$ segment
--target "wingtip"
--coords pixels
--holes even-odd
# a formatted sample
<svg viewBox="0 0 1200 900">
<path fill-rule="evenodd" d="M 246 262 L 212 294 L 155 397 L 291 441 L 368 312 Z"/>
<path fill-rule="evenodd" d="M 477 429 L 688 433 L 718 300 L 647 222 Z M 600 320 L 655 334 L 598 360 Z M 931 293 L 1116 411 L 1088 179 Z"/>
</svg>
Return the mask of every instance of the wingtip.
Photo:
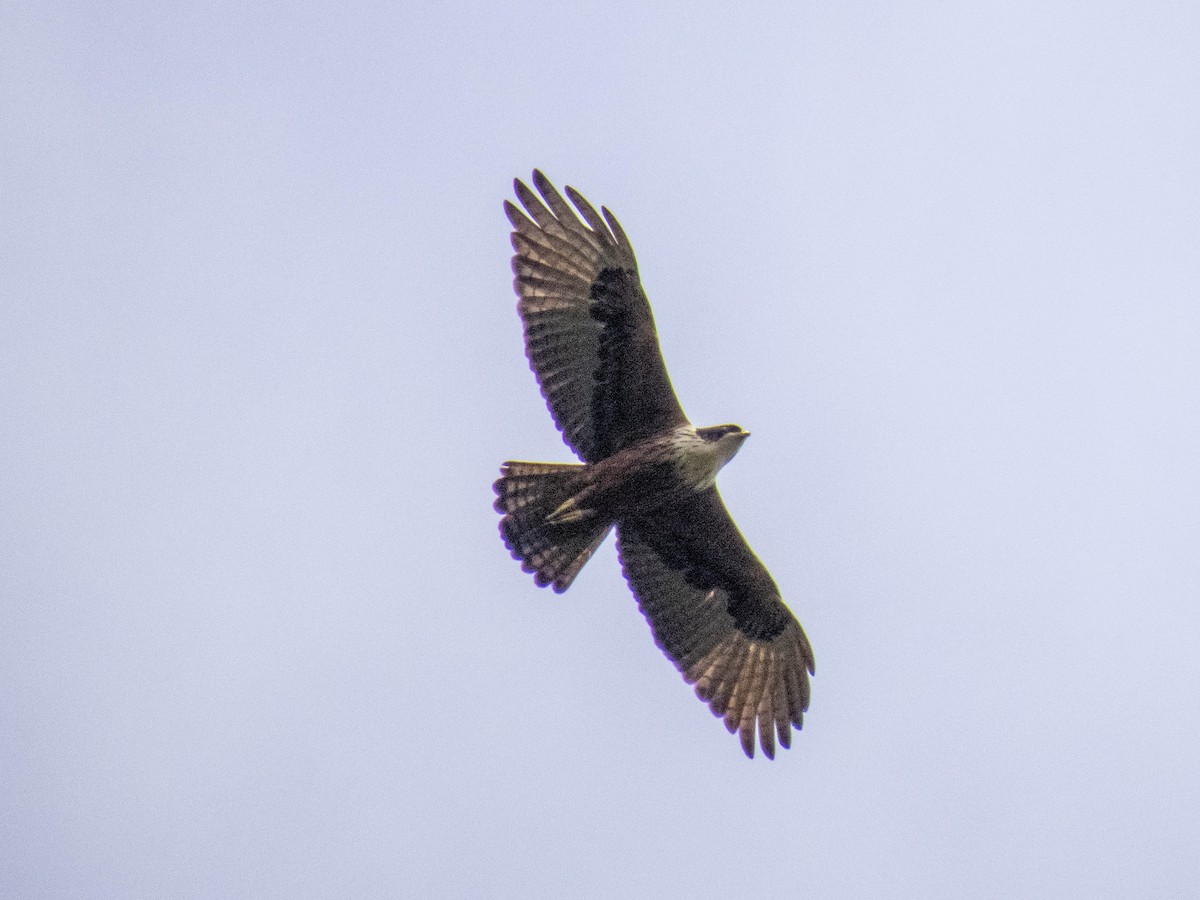
<svg viewBox="0 0 1200 900">
<path fill-rule="evenodd" d="M 548 191 L 551 192 L 555 190 L 551 182 L 540 169 L 536 168 L 532 170 L 532 180 L 534 185 L 542 196 L 546 197 Z"/>
<path fill-rule="evenodd" d="M 755 739 L 753 729 L 743 729 L 740 734 L 741 744 L 743 750 L 748 758 L 753 759 L 755 755 Z"/>
<path fill-rule="evenodd" d="M 528 213 L 536 218 L 537 214 L 536 210 L 543 205 L 535 192 L 524 182 L 516 177 L 513 182 L 513 189 L 520 203 Z M 507 201 L 506 211 L 512 208 L 512 213 L 508 214 L 515 227 L 518 223 L 513 220 L 513 213 L 519 218 L 525 218 L 525 214 L 516 205 Z"/>
<path fill-rule="evenodd" d="M 565 185 L 564 190 L 571 202 L 581 211 L 591 206 L 590 204 L 577 189 L 569 185 Z"/>
<path fill-rule="evenodd" d="M 776 729 L 778 733 L 778 742 L 781 747 L 785 749 L 790 749 L 791 745 L 791 731 L 790 722 L 786 719 L 782 719 L 776 723 Z"/>
<path fill-rule="evenodd" d="M 756 723 L 751 723 L 750 730 L 757 732 L 758 743 L 765 757 L 773 760 L 775 752 L 775 727 L 773 718 L 765 715 L 759 715 Z"/>
</svg>

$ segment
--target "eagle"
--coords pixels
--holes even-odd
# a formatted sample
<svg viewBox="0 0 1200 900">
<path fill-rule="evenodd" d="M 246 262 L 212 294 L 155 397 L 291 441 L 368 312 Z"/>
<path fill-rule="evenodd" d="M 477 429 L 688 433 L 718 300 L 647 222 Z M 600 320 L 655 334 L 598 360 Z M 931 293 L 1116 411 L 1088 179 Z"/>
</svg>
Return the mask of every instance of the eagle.
<svg viewBox="0 0 1200 900">
<path fill-rule="evenodd" d="M 555 423 L 581 463 L 504 462 L 494 486 L 503 542 L 537 584 L 563 593 L 614 527 L 622 570 L 658 646 L 731 733 L 738 733 L 744 754 L 753 759 L 757 742 L 765 756 L 774 759 L 776 744 L 790 748 L 792 727 L 801 728 L 810 695 L 809 675 L 816 673 L 811 645 L 765 566 L 750 548 L 728 512 L 715 485 L 716 474 L 738 451 L 750 433 L 733 424 L 695 428 L 685 415 L 668 376 L 632 246 L 616 218 L 606 207 L 599 212 L 576 190 L 565 187 L 571 206 L 539 170 L 532 177 L 537 194 L 518 178 L 513 187 L 523 210 L 507 199 L 503 205 L 512 229 L 512 266 L 526 354 Z"/>
</svg>

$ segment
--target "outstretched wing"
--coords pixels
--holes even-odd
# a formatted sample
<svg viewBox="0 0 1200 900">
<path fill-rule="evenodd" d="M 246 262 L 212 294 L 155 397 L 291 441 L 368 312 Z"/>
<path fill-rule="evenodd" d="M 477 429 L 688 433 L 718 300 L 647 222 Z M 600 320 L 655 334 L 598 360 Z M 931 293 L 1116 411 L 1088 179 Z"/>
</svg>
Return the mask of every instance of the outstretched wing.
<svg viewBox="0 0 1200 900">
<path fill-rule="evenodd" d="M 665 369 L 649 304 L 641 286 L 632 247 L 614 216 L 605 208 L 602 215 L 570 186 L 565 191 L 584 222 L 540 171 L 533 171 L 533 181 L 542 199 L 518 179 L 513 184 L 525 213 L 507 200 L 504 207 L 512 226 L 514 285 L 524 329 L 526 353 L 553 417 L 567 444 L 586 462 L 597 461 L 642 438 L 687 422 Z"/>
<path fill-rule="evenodd" d="M 799 729 L 809 702 L 809 674 L 815 671 L 812 649 L 800 625 L 783 601 L 770 574 L 748 546 L 714 487 L 696 494 L 651 516 L 621 522 L 618 526 L 619 553 L 624 573 L 652 630 L 656 642 L 731 732 L 739 732 L 744 753 L 753 758 L 756 733 L 765 756 L 774 758 L 776 738 L 784 748 L 790 747 L 792 725 Z"/>
</svg>

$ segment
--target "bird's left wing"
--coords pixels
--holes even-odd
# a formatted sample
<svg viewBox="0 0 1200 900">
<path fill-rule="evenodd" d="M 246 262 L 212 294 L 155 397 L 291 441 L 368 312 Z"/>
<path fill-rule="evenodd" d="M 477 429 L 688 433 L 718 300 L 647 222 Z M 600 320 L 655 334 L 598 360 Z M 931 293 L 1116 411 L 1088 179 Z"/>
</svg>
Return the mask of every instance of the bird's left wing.
<svg viewBox="0 0 1200 900">
<path fill-rule="evenodd" d="M 731 733 L 738 732 L 745 753 L 753 758 L 756 734 L 765 756 L 773 759 L 776 740 L 785 748 L 790 747 L 792 725 L 800 729 L 809 700 L 809 674 L 815 671 L 812 649 L 802 628 L 783 601 L 770 574 L 749 547 L 724 506 L 715 486 L 653 515 L 618 523 L 619 553 L 624 573 L 652 630 L 656 642 Z"/>
<path fill-rule="evenodd" d="M 540 171 L 533 172 L 537 194 L 518 179 L 513 186 L 524 211 L 506 200 L 504 209 L 512 225 L 514 286 L 525 333 L 526 352 L 548 406 L 566 442 L 587 462 L 597 461 L 638 440 L 687 422 L 666 371 L 649 303 L 642 288 L 632 246 L 615 217 L 606 209 L 599 212 L 573 188 L 565 188 L 574 210 Z"/>
</svg>

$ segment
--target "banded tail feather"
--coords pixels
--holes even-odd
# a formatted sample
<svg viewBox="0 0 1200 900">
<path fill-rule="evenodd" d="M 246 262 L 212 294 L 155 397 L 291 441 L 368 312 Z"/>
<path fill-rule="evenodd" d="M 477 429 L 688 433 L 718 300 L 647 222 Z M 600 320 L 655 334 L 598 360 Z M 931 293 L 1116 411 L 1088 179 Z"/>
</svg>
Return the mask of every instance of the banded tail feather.
<svg viewBox="0 0 1200 900">
<path fill-rule="evenodd" d="M 498 497 L 493 506 L 503 515 L 500 524 L 500 533 L 513 558 L 521 561 L 523 570 L 533 574 L 538 586 L 550 585 L 558 593 L 565 591 L 612 529 L 612 523 L 587 517 L 566 517 L 553 515 L 572 497 L 577 477 L 586 467 L 579 464 L 557 464 L 508 461 L 501 468 L 501 477 L 492 485 Z"/>
</svg>

